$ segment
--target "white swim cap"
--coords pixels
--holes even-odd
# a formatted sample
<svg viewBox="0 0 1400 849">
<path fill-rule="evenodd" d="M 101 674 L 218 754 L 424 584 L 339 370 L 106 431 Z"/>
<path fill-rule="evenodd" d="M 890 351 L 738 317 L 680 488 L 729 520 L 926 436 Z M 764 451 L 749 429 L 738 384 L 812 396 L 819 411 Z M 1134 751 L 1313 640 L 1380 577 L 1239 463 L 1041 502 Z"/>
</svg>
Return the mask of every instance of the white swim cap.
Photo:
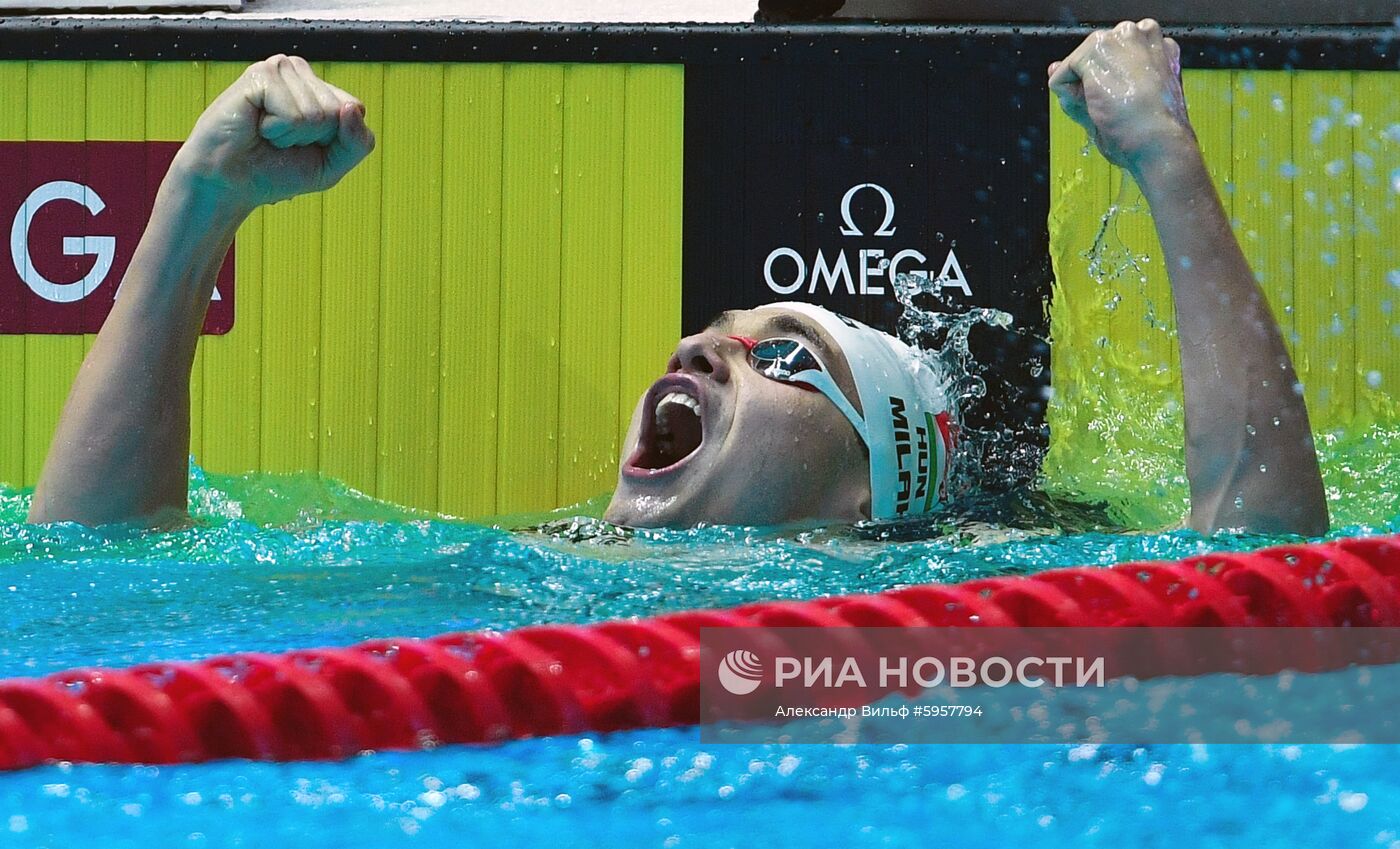
<svg viewBox="0 0 1400 849">
<path fill-rule="evenodd" d="M 780 302 L 765 306 L 787 309 L 812 319 L 832 337 L 844 354 L 852 375 L 863 414 L 857 413 L 836 384 L 817 371 L 796 373 L 790 380 L 807 383 L 827 395 L 850 421 L 867 446 L 870 460 L 871 518 L 877 520 L 901 519 L 931 513 L 945 495 L 952 445 L 952 426 L 943 377 L 913 348 L 893 336 L 819 306 L 798 302 Z"/>
</svg>

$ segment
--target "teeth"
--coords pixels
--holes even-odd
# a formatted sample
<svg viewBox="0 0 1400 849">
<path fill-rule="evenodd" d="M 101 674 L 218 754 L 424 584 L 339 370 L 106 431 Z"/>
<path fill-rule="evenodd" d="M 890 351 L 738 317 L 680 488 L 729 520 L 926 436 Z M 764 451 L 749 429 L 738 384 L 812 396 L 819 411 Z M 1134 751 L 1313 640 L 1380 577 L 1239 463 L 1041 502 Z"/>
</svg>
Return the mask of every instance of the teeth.
<svg viewBox="0 0 1400 849">
<path fill-rule="evenodd" d="M 658 405 L 658 409 L 666 405 L 673 403 L 681 404 L 688 407 L 698 414 L 699 410 L 699 403 L 697 399 L 686 393 L 680 392 L 672 392 L 663 397 Z"/>
<path fill-rule="evenodd" d="M 698 416 L 699 412 L 699 403 L 697 399 L 685 392 L 671 392 L 664 396 L 657 404 L 654 415 L 654 419 L 660 434 L 670 433 L 667 424 L 668 412 L 667 408 L 671 405 L 676 404 L 687 407 Z"/>
</svg>

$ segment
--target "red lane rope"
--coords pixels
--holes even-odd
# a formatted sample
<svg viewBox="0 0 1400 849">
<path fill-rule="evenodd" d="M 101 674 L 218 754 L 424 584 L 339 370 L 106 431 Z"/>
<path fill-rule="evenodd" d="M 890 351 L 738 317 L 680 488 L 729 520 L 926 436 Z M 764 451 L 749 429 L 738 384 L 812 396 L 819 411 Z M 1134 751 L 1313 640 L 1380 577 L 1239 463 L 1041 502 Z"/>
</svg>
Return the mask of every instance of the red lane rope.
<svg viewBox="0 0 1400 849">
<path fill-rule="evenodd" d="M 1249 554 L 1213 554 L 1173 563 L 1136 563 L 1055 570 L 1027 576 L 903 588 L 878 594 L 752 604 L 725 611 L 694 611 L 583 626 L 535 626 L 504 633 L 447 634 L 424 640 L 375 640 L 347 648 L 304 649 L 277 655 L 246 653 L 190 662 L 147 664 L 126 669 L 79 669 L 31 679 L 0 680 L 0 769 L 19 769 L 50 761 L 177 763 L 232 757 L 269 760 L 342 758 L 365 750 L 418 748 L 448 743 L 488 743 L 531 736 L 695 724 L 699 718 L 699 629 L 703 627 L 993 626 L 1259 626 L 1400 627 L 1400 536 L 1270 548 Z M 860 650 L 860 637 L 852 631 L 853 650 Z"/>
</svg>

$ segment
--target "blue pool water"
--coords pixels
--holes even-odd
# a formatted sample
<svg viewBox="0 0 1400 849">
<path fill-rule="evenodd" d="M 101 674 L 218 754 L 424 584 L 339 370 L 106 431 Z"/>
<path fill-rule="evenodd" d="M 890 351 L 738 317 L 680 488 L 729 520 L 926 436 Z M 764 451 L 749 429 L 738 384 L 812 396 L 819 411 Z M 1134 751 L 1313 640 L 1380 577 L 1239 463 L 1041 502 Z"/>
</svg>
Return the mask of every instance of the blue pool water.
<svg viewBox="0 0 1400 849">
<path fill-rule="evenodd" d="M 232 762 L 176 767 L 55 766 L 0 776 L 0 847 L 257 846 L 343 847 L 504 845 L 605 846 L 1000 846 L 1315 845 L 1400 847 L 1400 768 L 1391 747 L 1242 747 L 855 746 L 701 745 L 694 729 L 522 741 L 497 747 L 449 747 L 432 752 L 375 754 L 342 763 L 261 764 Z M 1114 531 L 1113 522 L 1143 503 L 1064 513 L 1027 501 L 988 503 L 936 525 L 937 538 L 895 542 L 848 529 L 778 530 L 715 528 L 620 535 L 576 515 L 596 512 L 598 505 L 486 527 L 408 512 L 309 477 L 207 477 L 194 470 L 195 527 L 157 535 L 25 526 L 27 494 L 0 487 L 0 594 L 4 597 L 0 676 L 31 676 L 71 667 L 354 642 L 366 638 L 561 621 L 574 622 L 771 598 L 799 598 L 1072 565 L 1183 557 L 1211 549 L 1259 547 L 1271 538 Z M 1397 434 L 1373 431 L 1322 446 L 1337 535 L 1397 531 L 1396 506 L 1386 483 Z M 1164 517 L 1184 507 L 1176 492 L 1148 494 Z M 511 532 L 547 520 L 543 530 Z"/>
</svg>

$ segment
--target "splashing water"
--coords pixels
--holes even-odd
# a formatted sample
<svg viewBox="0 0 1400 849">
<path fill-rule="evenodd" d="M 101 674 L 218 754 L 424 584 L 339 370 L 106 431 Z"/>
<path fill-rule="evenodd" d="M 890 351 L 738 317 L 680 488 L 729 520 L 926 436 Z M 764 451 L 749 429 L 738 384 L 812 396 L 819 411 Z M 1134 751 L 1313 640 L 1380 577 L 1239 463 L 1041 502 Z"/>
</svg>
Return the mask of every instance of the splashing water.
<svg viewBox="0 0 1400 849">
<path fill-rule="evenodd" d="M 1178 346 L 1166 269 L 1157 257 L 1158 247 L 1149 209 L 1132 179 L 1124 175 L 1117 199 L 1102 216 L 1084 216 L 1078 192 L 1096 192 L 1081 169 L 1061 188 L 1060 201 L 1050 215 L 1055 277 L 1050 335 L 1054 342 L 1054 393 L 1046 416 L 1052 436 L 1042 479 L 1046 492 L 1075 501 L 1105 503 L 1126 528 L 1166 527 L 1182 522 L 1190 497 L 1185 473 L 1184 416 Z M 1374 482 L 1397 464 L 1393 452 L 1400 444 L 1400 408 L 1368 374 L 1356 381 L 1356 414 L 1349 424 L 1315 436 L 1334 527 L 1388 520 L 1395 516 L 1400 504 Z M 1286 324 L 1293 308 L 1284 306 L 1279 316 Z"/>
<path fill-rule="evenodd" d="M 1001 328 L 1011 327 L 1012 315 L 1003 311 L 990 308 L 972 308 L 962 313 L 950 313 L 922 307 L 918 302 L 923 295 L 936 295 L 941 285 L 927 276 L 903 273 L 896 275 L 894 290 L 904 310 L 898 322 L 898 334 L 902 340 L 927 356 L 929 363 L 945 376 L 948 396 L 956 408 L 985 396 L 987 389 L 982 367 L 970 350 L 969 339 L 972 329 L 980 325 Z M 942 340 L 931 346 L 929 340 Z"/>
<path fill-rule="evenodd" d="M 900 338 L 922 353 L 946 382 L 945 390 L 959 427 L 959 449 L 955 454 L 949 476 L 949 491 L 955 500 L 969 498 L 982 491 L 1006 491 L 1038 478 L 1042 454 L 1037 441 L 1023 429 L 1005 424 L 981 427 L 971 423 L 967 411 L 987 396 L 993 376 L 989 366 L 977 358 L 971 346 L 972 334 L 978 328 L 1009 330 L 1014 323 L 1011 314 L 994 308 L 977 307 L 954 313 L 943 310 L 938 301 L 940 282 L 923 275 L 898 274 L 895 280 L 894 293 L 904 309 L 897 326 Z M 1028 364 L 1033 374 L 1042 367 L 1037 361 Z"/>
<path fill-rule="evenodd" d="M 1101 217 L 1098 231 L 1090 248 L 1080 255 L 1086 261 L 1089 277 L 1099 286 L 1115 284 L 1103 307 L 1110 312 L 1117 310 L 1123 299 L 1120 289 L 1125 285 L 1134 287 L 1137 295 L 1145 299 L 1146 311 L 1142 318 L 1153 330 L 1170 333 L 1171 325 L 1159 317 L 1155 302 L 1147 293 L 1152 255 L 1134 248 L 1118 229 L 1121 223 L 1134 217 L 1150 215 L 1145 199 L 1132 180 L 1125 179 L 1116 202 L 1110 205 Z"/>
</svg>

